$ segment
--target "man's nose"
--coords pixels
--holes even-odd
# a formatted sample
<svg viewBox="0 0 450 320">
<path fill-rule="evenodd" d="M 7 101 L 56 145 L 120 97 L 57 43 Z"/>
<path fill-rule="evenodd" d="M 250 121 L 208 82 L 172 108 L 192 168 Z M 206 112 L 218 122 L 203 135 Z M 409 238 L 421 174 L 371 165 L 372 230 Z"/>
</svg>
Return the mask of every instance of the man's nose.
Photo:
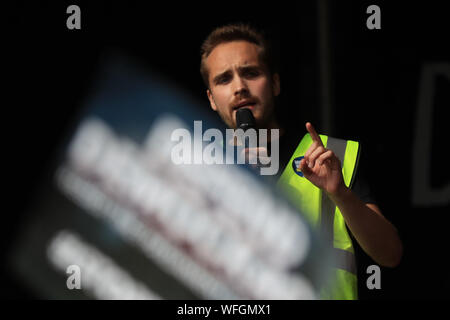
<svg viewBox="0 0 450 320">
<path fill-rule="evenodd" d="M 241 78 L 240 76 L 236 76 L 233 82 L 234 88 L 234 93 L 235 95 L 239 95 L 245 93 L 249 92 L 248 91 L 247 83 L 246 83 L 245 79 Z"/>
</svg>

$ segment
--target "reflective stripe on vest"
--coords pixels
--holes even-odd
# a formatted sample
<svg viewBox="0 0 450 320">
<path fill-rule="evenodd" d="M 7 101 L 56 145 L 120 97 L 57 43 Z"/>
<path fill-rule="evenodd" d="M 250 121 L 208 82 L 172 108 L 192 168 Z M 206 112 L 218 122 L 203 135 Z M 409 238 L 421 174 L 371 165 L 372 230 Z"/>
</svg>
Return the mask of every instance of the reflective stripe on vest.
<svg viewBox="0 0 450 320">
<path fill-rule="evenodd" d="M 307 133 L 301 141 L 282 174 L 278 182 L 279 186 L 310 223 L 319 233 L 325 244 L 329 246 L 334 257 L 334 273 L 332 281 L 334 283 L 321 291 L 321 298 L 328 299 L 357 299 L 357 273 L 353 247 L 351 239 L 347 231 L 344 219 L 340 211 L 328 196 L 306 179 L 296 167 L 313 141 Z M 344 182 L 347 187 L 351 187 L 358 163 L 359 143 L 354 141 L 348 141 L 320 135 L 321 140 L 326 148 L 331 149 L 341 161 Z"/>
</svg>

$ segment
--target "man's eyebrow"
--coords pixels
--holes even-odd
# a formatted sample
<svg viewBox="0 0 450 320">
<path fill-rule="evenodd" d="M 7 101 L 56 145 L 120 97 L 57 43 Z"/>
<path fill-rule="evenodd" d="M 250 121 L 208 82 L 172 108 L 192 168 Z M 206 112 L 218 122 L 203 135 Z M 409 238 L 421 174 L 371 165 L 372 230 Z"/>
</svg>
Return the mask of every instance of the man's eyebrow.
<svg viewBox="0 0 450 320">
<path fill-rule="evenodd" d="M 261 67 L 257 65 L 249 65 L 251 64 L 247 65 L 241 66 L 237 69 L 239 69 L 239 71 L 254 70 L 258 70 L 262 68 Z"/>
<path fill-rule="evenodd" d="M 221 78 L 226 76 L 230 74 L 232 72 L 229 70 L 227 70 L 217 75 L 213 78 L 213 82 L 215 83 L 221 79 Z"/>
</svg>

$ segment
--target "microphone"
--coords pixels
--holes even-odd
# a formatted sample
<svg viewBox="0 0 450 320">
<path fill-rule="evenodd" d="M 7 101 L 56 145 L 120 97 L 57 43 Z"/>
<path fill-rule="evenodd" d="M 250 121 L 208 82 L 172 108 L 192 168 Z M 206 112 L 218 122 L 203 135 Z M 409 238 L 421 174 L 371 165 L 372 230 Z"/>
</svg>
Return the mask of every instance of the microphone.
<svg viewBox="0 0 450 320">
<path fill-rule="evenodd" d="M 241 108 L 236 111 L 236 121 L 237 129 L 241 129 L 245 132 L 249 129 L 255 129 L 256 131 L 256 121 L 250 109 L 246 108 Z M 249 147 L 250 142 L 249 137 L 250 136 L 245 136 L 244 145 L 246 148 Z M 257 133 L 256 136 L 256 146 L 259 144 L 258 137 Z"/>
<path fill-rule="evenodd" d="M 246 108 L 241 108 L 236 111 L 236 121 L 237 129 L 241 129 L 245 132 L 247 130 L 252 128 L 256 130 L 256 121 L 250 109 Z M 250 138 L 249 136 L 245 136 L 244 147 L 245 148 L 251 147 L 250 144 Z M 259 156 L 258 155 L 256 165 L 252 165 L 258 168 L 266 166 L 268 166 L 260 163 Z M 259 137 L 257 132 L 256 134 L 256 147 L 260 146 L 259 145 Z"/>
<path fill-rule="evenodd" d="M 241 108 L 237 110 L 236 115 L 236 120 L 237 128 L 239 129 L 243 129 L 244 133 L 247 129 L 253 128 L 256 129 L 256 122 L 254 117 L 250 109 L 246 108 Z"/>
</svg>

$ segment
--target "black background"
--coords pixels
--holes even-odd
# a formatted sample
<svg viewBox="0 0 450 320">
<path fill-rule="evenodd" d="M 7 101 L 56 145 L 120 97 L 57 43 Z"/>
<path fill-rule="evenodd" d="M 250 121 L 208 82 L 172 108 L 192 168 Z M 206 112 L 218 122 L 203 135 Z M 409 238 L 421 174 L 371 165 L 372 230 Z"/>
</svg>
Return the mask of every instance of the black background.
<svg viewBox="0 0 450 320">
<path fill-rule="evenodd" d="M 199 47 L 212 28 L 226 23 L 239 21 L 250 22 L 266 31 L 274 42 L 281 60 L 281 83 L 280 112 L 285 125 L 304 130 L 304 121 L 311 121 L 321 130 L 318 51 L 317 1 L 285 2 L 221 2 L 177 3 L 86 1 L 25 2 L 19 1 L 5 7 L 7 27 L 4 49 L 6 53 L 3 85 L 6 89 L 2 105 L 3 171 L 6 203 L 2 212 L 2 252 L 6 253 L 19 225 L 23 221 L 34 191 L 45 176 L 52 153 L 68 131 L 68 126 L 90 91 L 97 67 L 107 53 L 117 49 L 139 61 L 142 65 L 172 81 L 209 108 L 199 70 Z M 330 32 L 334 114 L 334 136 L 358 140 L 363 143 L 364 158 L 369 168 L 368 176 L 383 213 L 398 228 L 404 243 L 404 258 L 396 269 L 382 268 L 382 290 L 369 290 L 365 287 L 366 267 L 375 263 L 358 248 L 360 299 L 448 299 L 450 282 L 446 265 L 447 247 L 448 203 L 437 206 L 415 207 L 411 200 L 413 138 L 421 69 L 426 62 L 450 62 L 448 35 L 450 28 L 443 2 L 406 2 L 394 4 L 383 1 L 332 1 L 330 5 Z M 441 79 L 433 115 L 434 121 L 432 159 L 432 186 L 441 187 L 450 181 L 447 150 L 446 111 L 449 105 L 449 79 Z M 31 297 L 5 270 L 1 279 L 4 297 Z M 382 15 L 382 30 L 366 29 L 366 7 L 371 4 L 380 5 Z M 68 30 L 66 26 L 66 9 L 72 3 L 81 7 L 82 30 Z"/>
</svg>

